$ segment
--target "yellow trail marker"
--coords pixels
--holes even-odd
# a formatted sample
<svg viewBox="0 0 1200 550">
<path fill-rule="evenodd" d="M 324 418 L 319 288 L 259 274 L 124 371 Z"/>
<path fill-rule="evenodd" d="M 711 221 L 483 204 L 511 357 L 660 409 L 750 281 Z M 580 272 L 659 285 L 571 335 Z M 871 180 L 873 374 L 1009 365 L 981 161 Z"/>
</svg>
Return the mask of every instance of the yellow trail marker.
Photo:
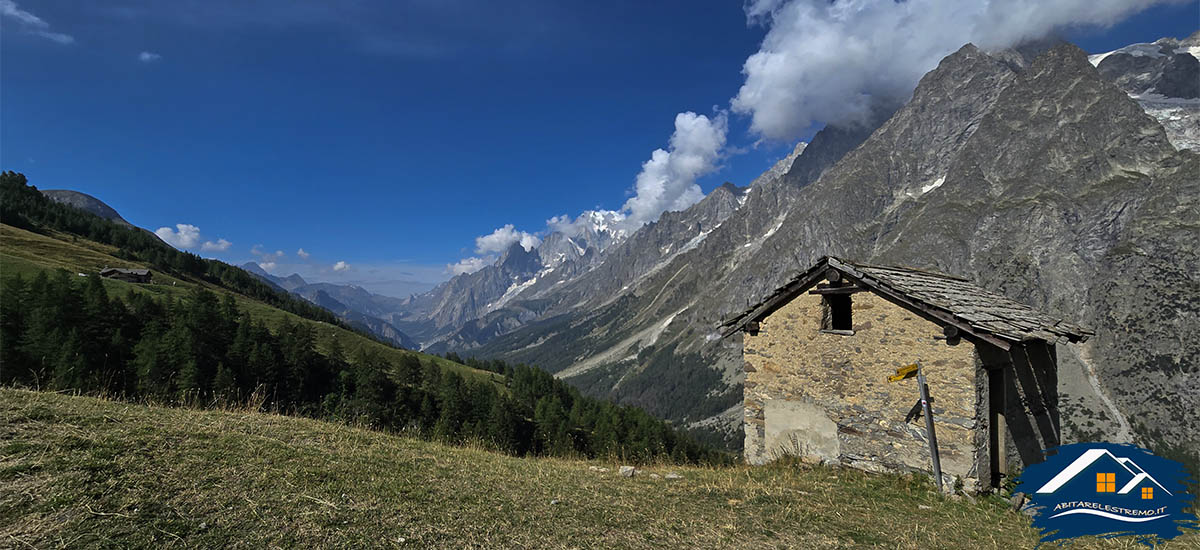
<svg viewBox="0 0 1200 550">
<path fill-rule="evenodd" d="M 913 364 L 904 367 L 898 368 L 895 375 L 887 377 L 889 382 L 895 382 L 916 376 L 918 372 L 918 364 Z"/>
</svg>

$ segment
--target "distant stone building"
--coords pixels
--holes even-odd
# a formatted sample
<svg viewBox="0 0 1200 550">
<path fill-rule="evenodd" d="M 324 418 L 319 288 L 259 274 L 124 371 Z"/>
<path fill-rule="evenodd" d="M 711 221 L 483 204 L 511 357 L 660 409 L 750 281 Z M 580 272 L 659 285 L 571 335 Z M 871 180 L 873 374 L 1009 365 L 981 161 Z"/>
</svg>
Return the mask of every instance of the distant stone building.
<svg viewBox="0 0 1200 550">
<path fill-rule="evenodd" d="M 725 337 L 743 330 L 745 453 L 747 463 L 760 464 L 786 454 L 812 461 L 839 463 L 871 471 L 931 471 L 924 421 L 905 417 L 919 397 L 915 378 L 891 383 L 887 380 L 898 368 L 920 361 L 930 389 L 943 476 L 958 477 L 968 489 L 998 487 L 1009 468 L 1042 461 L 1043 450 L 1060 444 L 1055 343 L 1084 341 L 1094 332 L 1048 316 L 955 276 L 908 268 L 873 266 L 826 257 L 746 311 L 723 324 Z"/>
<path fill-rule="evenodd" d="M 102 277 L 136 283 L 152 283 L 152 275 L 149 269 L 134 269 L 112 268 L 106 267 L 99 272 Z"/>
</svg>

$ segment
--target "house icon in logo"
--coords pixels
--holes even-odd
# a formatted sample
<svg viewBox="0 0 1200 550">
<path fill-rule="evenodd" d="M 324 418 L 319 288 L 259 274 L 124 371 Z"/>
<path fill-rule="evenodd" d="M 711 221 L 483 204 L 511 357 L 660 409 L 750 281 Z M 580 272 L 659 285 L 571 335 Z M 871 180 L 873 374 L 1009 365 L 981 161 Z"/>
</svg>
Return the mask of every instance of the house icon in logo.
<svg viewBox="0 0 1200 550">
<path fill-rule="evenodd" d="M 1096 493 L 1105 494 L 1127 495 L 1137 488 L 1142 488 L 1138 495 L 1144 500 L 1152 500 L 1156 487 L 1168 495 L 1173 494 L 1131 459 L 1113 455 L 1108 449 L 1088 449 L 1058 474 L 1038 489 L 1036 493 L 1053 493 L 1073 480 L 1082 473 L 1089 470 L 1095 473 Z M 1125 480 L 1118 490 L 1117 486 L 1117 478 Z"/>
</svg>

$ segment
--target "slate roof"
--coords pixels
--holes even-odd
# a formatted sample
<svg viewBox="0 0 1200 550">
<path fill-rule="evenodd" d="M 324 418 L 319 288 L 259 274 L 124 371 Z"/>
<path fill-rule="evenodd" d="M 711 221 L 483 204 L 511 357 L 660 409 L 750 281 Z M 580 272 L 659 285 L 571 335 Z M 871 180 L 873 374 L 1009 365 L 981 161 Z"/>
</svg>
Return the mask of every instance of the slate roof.
<svg viewBox="0 0 1200 550">
<path fill-rule="evenodd" d="M 1084 341 L 1095 332 L 1075 324 L 1042 313 L 1004 296 L 984 289 L 963 278 L 914 268 L 877 266 L 847 261 L 834 257 L 823 257 L 815 264 L 741 314 L 723 323 L 725 337 L 744 328 L 748 323 L 761 320 L 825 278 L 828 269 L 835 269 L 856 285 L 880 295 L 943 326 L 955 325 L 968 337 L 986 341 L 1007 350 L 1011 343 L 1038 340 L 1051 343 Z"/>
<path fill-rule="evenodd" d="M 114 268 L 105 268 L 100 271 L 101 274 L 119 273 L 143 276 L 150 274 L 150 269 L 136 269 Z"/>
</svg>

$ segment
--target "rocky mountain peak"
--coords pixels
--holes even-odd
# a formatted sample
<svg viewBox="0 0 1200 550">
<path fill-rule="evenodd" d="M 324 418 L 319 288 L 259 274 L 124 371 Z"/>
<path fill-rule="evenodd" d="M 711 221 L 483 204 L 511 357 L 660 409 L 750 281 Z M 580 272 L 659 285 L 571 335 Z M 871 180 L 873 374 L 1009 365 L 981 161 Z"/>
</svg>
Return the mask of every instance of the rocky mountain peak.
<svg viewBox="0 0 1200 550">
<path fill-rule="evenodd" d="M 536 273 L 542 266 L 541 258 L 536 248 L 527 249 L 519 243 L 514 243 L 501 256 L 496 265 L 502 270 L 515 275 L 519 274 L 523 275 Z"/>
<path fill-rule="evenodd" d="M 750 187 L 739 187 L 729 182 L 725 182 L 711 192 L 694 207 L 703 210 L 715 210 L 715 217 L 722 220 L 741 205 Z"/>
<path fill-rule="evenodd" d="M 1185 39 L 1163 38 L 1152 43 L 1133 44 L 1108 52 L 1091 55 L 1089 59 L 1103 77 L 1115 84 L 1137 101 L 1145 112 L 1158 120 L 1165 130 L 1172 144 L 1178 149 L 1200 150 L 1200 46 L 1200 30 Z"/>
<path fill-rule="evenodd" d="M 294 290 L 297 288 L 304 286 L 308 284 L 306 280 L 302 278 L 299 274 L 293 273 L 293 274 L 279 281 L 280 285 L 289 290 Z"/>
<path fill-rule="evenodd" d="M 748 187 L 753 187 L 765 184 L 774 183 L 790 171 L 795 161 L 804 151 L 809 143 L 802 141 L 795 145 L 791 152 L 783 158 L 776 162 L 773 166 L 753 180 Z"/>
<path fill-rule="evenodd" d="M 1107 53 L 1095 55 L 1090 58 L 1100 73 L 1131 95 L 1156 94 L 1166 97 L 1187 98 L 1200 98 L 1200 63 L 1191 50 L 1200 50 L 1194 46 L 1190 47 L 1172 39 L 1162 39 L 1150 44 L 1136 44 Z"/>
<path fill-rule="evenodd" d="M 1061 44 L 1036 57 L 1028 70 L 1018 75 L 1015 83 L 1005 89 L 995 107 L 979 125 L 988 136 L 975 141 L 980 147 L 965 152 L 980 164 L 962 163 L 966 170 L 994 170 L 1016 186 L 1039 186 L 1054 189 L 1066 178 L 1070 181 L 1094 181 L 1122 171 L 1143 173 L 1173 151 L 1161 126 L 1124 93 L 1103 78 L 1090 64 L 1086 53 L 1072 44 Z M 1044 168 L 1030 162 L 1035 159 L 1047 166 L 1059 166 L 1057 176 L 1044 180 Z M 967 181 L 990 182 L 993 194 L 1001 192 L 994 178 L 977 179 Z M 1037 136 L 1040 143 L 1031 142 L 1028 136 Z M 1025 171 L 1030 172 L 1026 178 L 1018 177 Z"/>
</svg>

